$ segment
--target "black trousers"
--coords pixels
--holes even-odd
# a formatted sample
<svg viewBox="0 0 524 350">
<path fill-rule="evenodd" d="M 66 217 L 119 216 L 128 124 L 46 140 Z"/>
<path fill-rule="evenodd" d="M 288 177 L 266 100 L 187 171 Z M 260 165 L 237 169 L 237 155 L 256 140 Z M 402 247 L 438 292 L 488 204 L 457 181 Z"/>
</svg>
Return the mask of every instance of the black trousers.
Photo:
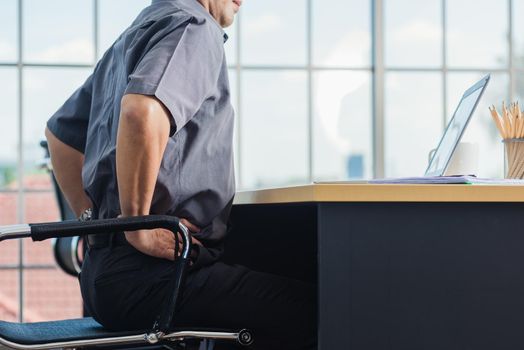
<svg viewBox="0 0 524 350">
<path fill-rule="evenodd" d="M 174 318 L 174 326 L 187 326 L 235 329 L 247 328 L 253 331 L 255 341 L 251 349 L 264 350 L 273 350 L 316 349 L 317 340 L 316 293 L 315 286 L 303 282 L 265 273 L 257 272 L 239 265 L 228 265 L 219 261 L 207 266 L 189 269 Z M 166 260 L 154 258 L 141 253 L 126 243 L 114 246 L 89 250 L 86 255 L 80 279 L 82 294 L 87 309 L 96 320 L 109 329 L 147 329 L 151 327 L 156 317 L 160 312 L 167 294 L 168 282 L 173 272 L 173 263 Z M 235 349 L 233 345 L 219 345 L 219 349 Z"/>
</svg>

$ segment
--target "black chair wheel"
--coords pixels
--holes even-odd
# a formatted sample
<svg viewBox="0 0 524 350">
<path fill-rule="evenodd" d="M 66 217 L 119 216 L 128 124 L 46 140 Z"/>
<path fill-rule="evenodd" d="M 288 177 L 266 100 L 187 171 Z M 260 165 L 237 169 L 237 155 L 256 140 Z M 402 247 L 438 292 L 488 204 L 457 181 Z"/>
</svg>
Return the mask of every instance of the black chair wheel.
<svg viewBox="0 0 524 350">
<path fill-rule="evenodd" d="M 246 346 L 250 345 L 253 343 L 253 339 L 252 335 L 250 331 L 244 329 L 239 332 L 238 340 L 241 345 Z"/>
</svg>

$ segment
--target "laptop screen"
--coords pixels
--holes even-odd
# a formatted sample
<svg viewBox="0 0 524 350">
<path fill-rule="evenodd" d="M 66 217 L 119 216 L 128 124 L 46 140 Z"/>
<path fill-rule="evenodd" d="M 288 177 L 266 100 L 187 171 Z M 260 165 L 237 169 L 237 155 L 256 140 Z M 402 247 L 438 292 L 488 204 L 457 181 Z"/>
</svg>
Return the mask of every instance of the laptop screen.
<svg viewBox="0 0 524 350">
<path fill-rule="evenodd" d="M 426 171 L 425 176 L 443 176 L 450 161 L 454 151 L 462 136 L 471 117 L 490 78 L 489 74 L 474 85 L 465 92 L 452 118 L 448 124 L 446 129 L 432 158 Z"/>
</svg>

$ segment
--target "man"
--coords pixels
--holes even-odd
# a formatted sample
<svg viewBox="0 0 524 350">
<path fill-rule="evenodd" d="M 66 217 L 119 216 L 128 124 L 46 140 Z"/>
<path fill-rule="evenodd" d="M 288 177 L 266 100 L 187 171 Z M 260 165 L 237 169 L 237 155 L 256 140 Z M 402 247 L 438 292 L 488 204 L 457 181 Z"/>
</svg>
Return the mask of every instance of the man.
<svg viewBox="0 0 524 350">
<path fill-rule="evenodd" d="M 232 146 L 233 117 L 223 44 L 227 37 L 221 28 L 231 25 L 243 0 L 153 0 L 104 55 L 89 78 L 48 121 L 46 132 L 55 174 L 61 189 L 75 213 L 85 220 L 90 217 L 107 218 L 155 214 L 179 216 L 194 235 L 192 263 L 175 316 L 175 324 L 252 329 L 256 338 L 254 349 L 316 349 L 315 294 L 312 287 L 304 283 L 225 264 L 220 261 L 222 243 L 235 190 Z M 110 329 L 150 328 L 168 292 L 167 286 L 173 272 L 175 241 L 171 233 L 162 229 L 101 235 L 92 235 L 87 238 L 89 248 L 80 278 L 81 289 L 86 307 L 96 320 Z"/>
</svg>

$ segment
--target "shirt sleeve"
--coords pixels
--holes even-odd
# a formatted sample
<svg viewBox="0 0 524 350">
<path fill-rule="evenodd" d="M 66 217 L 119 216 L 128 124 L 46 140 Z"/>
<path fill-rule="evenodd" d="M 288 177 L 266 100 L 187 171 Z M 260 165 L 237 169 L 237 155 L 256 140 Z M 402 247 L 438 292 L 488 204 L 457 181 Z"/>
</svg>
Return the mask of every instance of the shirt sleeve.
<svg viewBox="0 0 524 350">
<path fill-rule="evenodd" d="M 91 108 L 92 92 L 92 85 L 93 75 L 91 75 L 80 88 L 79 88 L 70 96 L 59 110 L 48 120 L 47 125 L 49 129 L 59 140 L 81 152 L 84 153 L 86 142 L 89 117 Z"/>
<path fill-rule="evenodd" d="M 182 128 L 197 112 L 216 86 L 223 61 L 223 42 L 213 27 L 204 21 L 198 22 L 190 20 L 167 34 L 145 54 L 129 77 L 125 94 L 132 93 L 148 95 L 153 95 L 161 101 L 171 113 L 171 135 Z"/>
</svg>

